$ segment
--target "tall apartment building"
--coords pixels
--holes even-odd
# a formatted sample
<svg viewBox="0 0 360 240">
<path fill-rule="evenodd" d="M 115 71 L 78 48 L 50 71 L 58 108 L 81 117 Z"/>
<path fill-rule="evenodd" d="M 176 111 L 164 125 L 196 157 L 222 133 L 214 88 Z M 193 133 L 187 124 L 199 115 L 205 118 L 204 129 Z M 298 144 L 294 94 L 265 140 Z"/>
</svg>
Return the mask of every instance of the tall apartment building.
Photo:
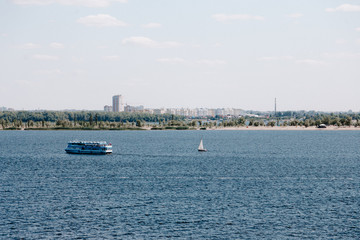
<svg viewBox="0 0 360 240">
<path fill-rule="evenodd" d="M 124 111 L 124 107 L 122 95 L 117 95 L 113 96 L 112 100 L 113 104 L 112 103 L 113 112 L 122 112 Z"/>
<path fill-rule="evenodd" d="M 112 106 L 106 105 L 104 107 L 104 111 L 107 112 L 111 112 L 112 110 Z"/>
</svg>

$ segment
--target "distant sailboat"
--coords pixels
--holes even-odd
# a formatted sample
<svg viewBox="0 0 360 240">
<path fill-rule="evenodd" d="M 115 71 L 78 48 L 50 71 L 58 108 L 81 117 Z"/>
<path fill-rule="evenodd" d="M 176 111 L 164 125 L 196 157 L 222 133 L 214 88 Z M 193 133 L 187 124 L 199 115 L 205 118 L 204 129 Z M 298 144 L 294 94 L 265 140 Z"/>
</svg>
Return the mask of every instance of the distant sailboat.
<svg viewBox="0 0 360 240">
<path fill-rule="evenodd" d="M 199 152 L 205 152 L 208 150 L 204 148 L 203 143 L 203 139 L 201 139 L 198 149 Z"/>
</svg>

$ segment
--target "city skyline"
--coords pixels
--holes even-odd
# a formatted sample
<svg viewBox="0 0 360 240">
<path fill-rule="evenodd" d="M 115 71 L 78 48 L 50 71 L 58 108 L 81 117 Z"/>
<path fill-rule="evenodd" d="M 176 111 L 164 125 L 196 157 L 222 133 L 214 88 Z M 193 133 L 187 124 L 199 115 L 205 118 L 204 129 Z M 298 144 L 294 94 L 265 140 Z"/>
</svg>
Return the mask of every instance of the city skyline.
<svg viewBox="0 0 360 240">
<path fill-rule="evenodd" d="M 244 113 L 255 112 L 269 113 L 274 112 L 275 114 L 278 112 L 289 112 L 287 111 L 299 112 L 303 111 L 308 112 L 332 112 L 336 113 L 341 112 L 345 113 L 354 112 L 360 112 L 356 110 L 354 111 L 351 109 L 339 111 L 326 111 L 310 109 L 309 110 L 301 109 L 294 110 L 292 109 L 287 109 L 277 110 L 277 97 L 275 100 L 274 109 L 264 110 L 253 109 L 249 109 L 230 107 L 186 107 L 182 106 L 176 107 L 154 107 L 156 108 L 147 107 L 141 104 L 139 105 L 134 105 L 125 101 L 123 95 L 115 95 L 111 97 L 112 105 L 104 104 L 102 109 L 76 109 L 72 108 L 62 109 L 17 109 L 10 107 L 0 106 L 0 111 L 93 111 L 116 112 L 144 112 L 160 114 L 164 114 L 164 113 L 181 115 L 189 116 L 196 112 L 209 111 L 214 113 L 208 115 L 217 115 L 216 112 L 225 112 L 227 113 L 218 115 L 242 115 L 240 114 L 231 114 L 232 111 Z M 184 114 L 183 111 L 190 113 L 191 114 Z M 208 114 L 201 114 L 202 116 L 206 116 Z M 182 112 L 181 114 L 178 112 Z"/>
<path fill-rule="evenodd" d="M 259 111 L 270 111 L 274 109 L 274 98 L 278 98 L 277 111 L 295 110 L 338 111 L 360 111 L 360 81 L 360 0 L 305 1 L 270 1 L 200 0 L 195 2 L 188 0 L 176 1 L 156 0 L 152 1 L 138 0 L 84 0 L 80 1 L 46 0 L 9 0 L 0 2 L 0 63 L 3 67 L 0 76 L 0 106 L 22 110 L 44 109 L 49 110 L 77 109 L 102 110 L 104 105 L 109 103 L 109 97 L 121 92 L 132 106 L 143 105 L 149 108 L 234 108 Z"/>
</svg>

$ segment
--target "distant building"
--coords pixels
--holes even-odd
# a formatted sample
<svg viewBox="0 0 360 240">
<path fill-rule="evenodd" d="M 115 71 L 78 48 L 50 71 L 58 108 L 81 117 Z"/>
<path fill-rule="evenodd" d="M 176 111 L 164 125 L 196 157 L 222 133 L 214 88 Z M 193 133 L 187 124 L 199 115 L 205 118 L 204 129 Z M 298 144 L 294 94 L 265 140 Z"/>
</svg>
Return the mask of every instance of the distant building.
<svg viewBox="0 0 360 240">
<path fill-rule="evenodd" d="M 176 114 L 176 109 L 168 108 L 167 110 L 166 108 L 166 113 L 169 114 Z"/>
<path fill-rule="evenodd" d="M 112 106 L 113 112 L 122 112 L 124 111 L 124 107 L 122 95 L 115 95 L 114 97 L 113 95 L 112 102 L 113 102 Z"/>
<path fill-rule="evenodd" d="M 112 112 L 112 106 L 106 105 L 104 107 L 104 111 L 107 112 Z"/>
<path fill-rule="evenodd" d="M 216 110 L 215 108 L 215 115 L 220 116 L 226 115 L 225 114 L 224 109 L 217 108 Z"/>
<path fill-rule="evenodd" d="M 166 112 L 165 109 L 153 109 L 153 113 L 156 114 L 164 114 Z"/>
<path fill-rule="evenodd" d="M 240 116 L 245 114 L 243 110 L 239 109 L 234 109 L 233 112 L 234 116 Z"/>
<path fill-rule="evenodd" d="M 124 107 L 124 111 L 127 112 L 145 112 L 144 106 L 140 105 L 141 106 L 133 106 L 127 105 Z"/>
<path fill-rule="evenodd" d="M 224 110 L 224 114 L 222 115 L 228 115 L 233 116 L 234 114 L 234 112 L 232 108 L 224 108 L 226 109 L 222 109 Z"/>
<path fill-rule="evenodd" d="M 155 113 L 153 111 L 153 109 L 144 109 L 145 110 L 143 112 L 151 114 Z"/>
<path fill-rule="evenodd" d="M 215 109 L 208 109 L 208 116 L 215 117 Z"/>
<path fill-rule="evenodd" d="M 129 105 L 125 105 L 124 110 L 124 112 L 132 112 L 132 106 Z"/>
<path fill-rule="evenodd" d="M 197 108 L 196 111 L 197 112 L 193 115 L 196 117 L 201 117 L 208 116 L 208 109 L 204 108 Z"/>
<path fill-rule="evenodd" d="M 144 112 L 145 110 L 144 106 L 142 105 L 138 106 L 136 106 L 134 107 L 136 112 Z"/>
<path fill-rule="evenodd" d="M 16 110 L 12 108 L 0 107 L 0 111 L 14 111 Z"/>
</svg>

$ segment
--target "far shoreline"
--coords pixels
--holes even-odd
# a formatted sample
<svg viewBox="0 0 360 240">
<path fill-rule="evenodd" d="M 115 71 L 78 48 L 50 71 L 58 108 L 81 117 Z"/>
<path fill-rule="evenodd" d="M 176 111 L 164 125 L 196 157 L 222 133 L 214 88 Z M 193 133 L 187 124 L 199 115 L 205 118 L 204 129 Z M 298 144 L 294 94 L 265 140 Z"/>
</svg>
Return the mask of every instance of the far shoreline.
<svg viewBox="0 0 360 240">
<path fill-rule="evenodd" d="M 85 128 L 73 128 L 75 129 L 67 128 L 30 128 L 4 129 L 0 129 L 0 131 L 192 131 L 205 131 L 203 130 L 210 131 L 359 131 L 360 127 L 350 126 L 340 126 L 342 127 L 334 126 L 328 126 L 325 128 L 319 128 L 315 126 L 306 127 L 304 126 L 273 126 L 275 127 L 267 126 L 240 126 L 238 127 L 221 127 L 205 128 L 207 129 L 201 128 L 191 128 L 187 129 L 179 128 L 178 129 L 174 128 L 169 129 L 163 128 L 144 127 L 138 128 L 115 128 L 111 129 Z"/>
<path fill-rule="evenodd" d="M 304 126 L 273 126 L 275 127 L 267 126 L 256 126 L 258 127 L 252 126 L 242 126 L 238 127 L 230 127 L 222 128 L 206 129 L 209 130 L 222 130 L 226 131 L 230 130 L 241 131 L 252 131 L 263 130 L 272 131 L 270 130 L 277 131 L 346 131 L 353 130 L 357 131 L 360 130 L 360 127 L 353 127 L 355 126 L 348 127 L 328 126 L 325 128 L 319 128 L 315 126 L 306 127 Z"/>
</svg>

